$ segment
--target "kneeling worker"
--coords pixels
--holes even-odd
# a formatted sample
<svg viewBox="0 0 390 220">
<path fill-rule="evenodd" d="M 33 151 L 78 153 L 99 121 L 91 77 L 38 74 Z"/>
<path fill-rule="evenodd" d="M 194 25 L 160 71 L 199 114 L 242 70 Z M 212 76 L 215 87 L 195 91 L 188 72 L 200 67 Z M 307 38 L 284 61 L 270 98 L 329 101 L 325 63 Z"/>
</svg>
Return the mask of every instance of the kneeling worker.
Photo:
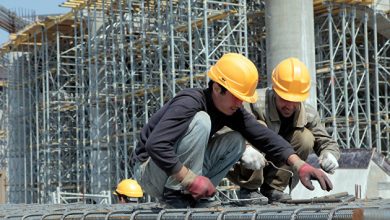
<svg viewBox="0 0 390 220">
<path fill-rule="evenodd" d="M 241 54 L 231 53 L 222 56 L 208 72 L 210 79 L 207 89 L 190 88 L 182 90 L 151 117 L 148 122 L 141 130 L 139 141 L 133 154 L 132 161 L 134 176 L 148 194 L 158 199 L 173 208 L 202 207 L 208 207 L 214 204 L 203 203 L 205 198 L 212 197 L 216 192 L 216 187 L 243 154 L 245 150 L 245 139 L 257 149 L 266 153 L 276 161 L 293 166 L 299 174 L 301 182 L 310 189 L 314 189 L 311 180 L 318 180 L 323 190 L 331 190 L 333 185 L 324 172 L 311 166 L 300 159 L 289 144 L 273 131 L 258 123 L 254 117 L 244 109 L 242 105 L 243 101 L 255 103 L 257 99 L 256 87 L 258 83 L 258 73 L 254 64 Z M 217 136 L 213 135 L 225 125 L 233 131 Z"/>
<path fill-rule="evenodd" d="M 273 71 L 272 76 L 272 88 L 257 89 L 258 97 L 257 102 L 253 103 L 245 103 L 244 107 L 254 115 L 260 124 L 264 125 L 277 133 L 285 140 L 290 143 L 295 152 L 302 160 L 306 160 L 309 154 L 314 151 L 319 157 L 319 163 L 322 169 L 329 174 L 333 174 L 338 165 L 338 160 L 340 156 L 339 146 L 326 131 L 320 120 L 320 117 L 313 107 L 303 103 L 308 98 L 310 89 L 310 75 L 304 63 L 295 58 L 287 58 L 279 63 Z M 274 157 L 268 153 L 265 156 L 248 144 L 247 149 L 241 159 L 241 164 L 235 165 L 234 170 L 228 174 L 230 180 L 241 187 L 239 197 L 243 199 L 263 197 L 267 197 L 269 202 L 282 201 L 291 199 L 290 195 L 283 192 L 289 183 L 293 169 L 291 165 L 287 165 L 281 160 L 273 164 L 282 169 L 277 169 L 271 165 L 266 166 L 266 163 Z M 297 182 L 293 180 L 290 191 Z M 299 176 L 296 172 L 294 175 Z M 261 189 L 259 193 L 258 188 Z"/>
</svg>

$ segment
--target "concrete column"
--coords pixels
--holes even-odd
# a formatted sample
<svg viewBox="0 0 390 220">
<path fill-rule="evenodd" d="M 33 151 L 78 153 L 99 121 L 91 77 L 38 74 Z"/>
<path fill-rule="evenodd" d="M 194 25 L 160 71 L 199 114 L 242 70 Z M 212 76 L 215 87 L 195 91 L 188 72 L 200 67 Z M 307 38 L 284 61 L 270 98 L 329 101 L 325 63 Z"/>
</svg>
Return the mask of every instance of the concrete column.
<svg viewBox="0 0 390 220">
<path fill-rule="evenodd" d="M 267 36 L 266 43 L 268 86 L 271 86 L 271 76 L 273 68 L 282 60 L 291 56 L 296 57 L 306 64 L 311 74 L 312 85 L 311 87 L 310 96 L 306 102 L 316 108 L 316 85 L 315 62 L 314 24 L 313 5 L 313 0 L 266 0 L 266 5 L 265 16 Z"/>
</svg>

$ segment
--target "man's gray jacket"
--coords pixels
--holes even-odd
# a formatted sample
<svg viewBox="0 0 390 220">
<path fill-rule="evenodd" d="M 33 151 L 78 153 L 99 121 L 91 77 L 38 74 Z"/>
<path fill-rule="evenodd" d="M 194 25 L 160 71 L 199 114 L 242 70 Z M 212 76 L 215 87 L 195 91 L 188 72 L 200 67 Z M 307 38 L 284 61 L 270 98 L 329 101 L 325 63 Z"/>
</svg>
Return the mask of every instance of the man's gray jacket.
<svg viewBox="0 0 390 220">
<path fill-rule="evenodd" d="M 327 132 L 321 122 L 318 114 L 313 107 L 309 105 L 302 102 L 298 113 L 299 114 L 295 113 L 293 124 L 290 125 L 295 128 L 305 128 L 312 132 L 315 139 L 314 144 L 313 150 L 318 156 L 325 152 L 329 152 L 333 154 L 338 160 L 340 156 L 340 151 L 337 143 L 331 137 Z M 274 91 L 270 88 L 263 89 L 259 89 L 257 90 L 259 97 L 257 102 L 252 104 L 245 103 L 244 105 L 246 109 L 254 114 L 258 121 L 269 128 L 277 133 L 279 133 L 281 122 L 277 110 L 275 100 L 275 95 Z"/>
</svg>

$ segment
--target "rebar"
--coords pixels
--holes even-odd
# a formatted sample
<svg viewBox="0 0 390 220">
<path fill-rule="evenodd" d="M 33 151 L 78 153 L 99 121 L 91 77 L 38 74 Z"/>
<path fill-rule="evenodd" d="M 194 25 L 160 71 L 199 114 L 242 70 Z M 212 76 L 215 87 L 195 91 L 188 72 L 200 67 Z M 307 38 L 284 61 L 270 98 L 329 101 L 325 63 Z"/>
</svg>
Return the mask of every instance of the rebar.
<svg viewBox="0 0 390 220">
<path fill-rule="evenodd" d="M 268 220 L 277 219 L 324 220 L 328 219 L 343 220 L 352 219 L 357 220 L 364 216 L 364 219 L 388 219 L 388 214 L 389 200 L 366 200 L 364 201 L 359 201 L 346 205 L 344 203 L 315 205 L 309 204 L 295 206 L 279 204 L 275 205 L 256 206 L 246 207 L 228 206 L 212 208 L 192 209 L 165 209 L 157 204 L 153 203 L 145 204 L 125 204 L 107 205 L 85 204 L 50 205 L 22 204 L 0 205 L 0 218 L 3 219 L 137 219 L 141 220 L 154 219 L 162 219 L 166 220 L 175 219 L 190 219 L 205 220 L 224 219 L 228 220 L 239 219 L 243 220 L 248 219 Z"/>
</svg>

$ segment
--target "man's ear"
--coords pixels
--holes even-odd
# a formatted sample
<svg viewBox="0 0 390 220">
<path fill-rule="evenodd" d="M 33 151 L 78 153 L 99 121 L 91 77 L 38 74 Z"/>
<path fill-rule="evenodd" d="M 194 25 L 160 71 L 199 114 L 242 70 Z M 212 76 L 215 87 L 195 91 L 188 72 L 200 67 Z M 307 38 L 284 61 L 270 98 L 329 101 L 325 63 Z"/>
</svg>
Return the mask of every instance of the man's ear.
<svg viewBox="0 0 390 220">
<path fill-rule="evenodd" d="M 221 91 L 220 85 L 216 84 L 218 83 L 213 83 L 213 91 L 214 91 L 219 94 Z"/>
</svg>

